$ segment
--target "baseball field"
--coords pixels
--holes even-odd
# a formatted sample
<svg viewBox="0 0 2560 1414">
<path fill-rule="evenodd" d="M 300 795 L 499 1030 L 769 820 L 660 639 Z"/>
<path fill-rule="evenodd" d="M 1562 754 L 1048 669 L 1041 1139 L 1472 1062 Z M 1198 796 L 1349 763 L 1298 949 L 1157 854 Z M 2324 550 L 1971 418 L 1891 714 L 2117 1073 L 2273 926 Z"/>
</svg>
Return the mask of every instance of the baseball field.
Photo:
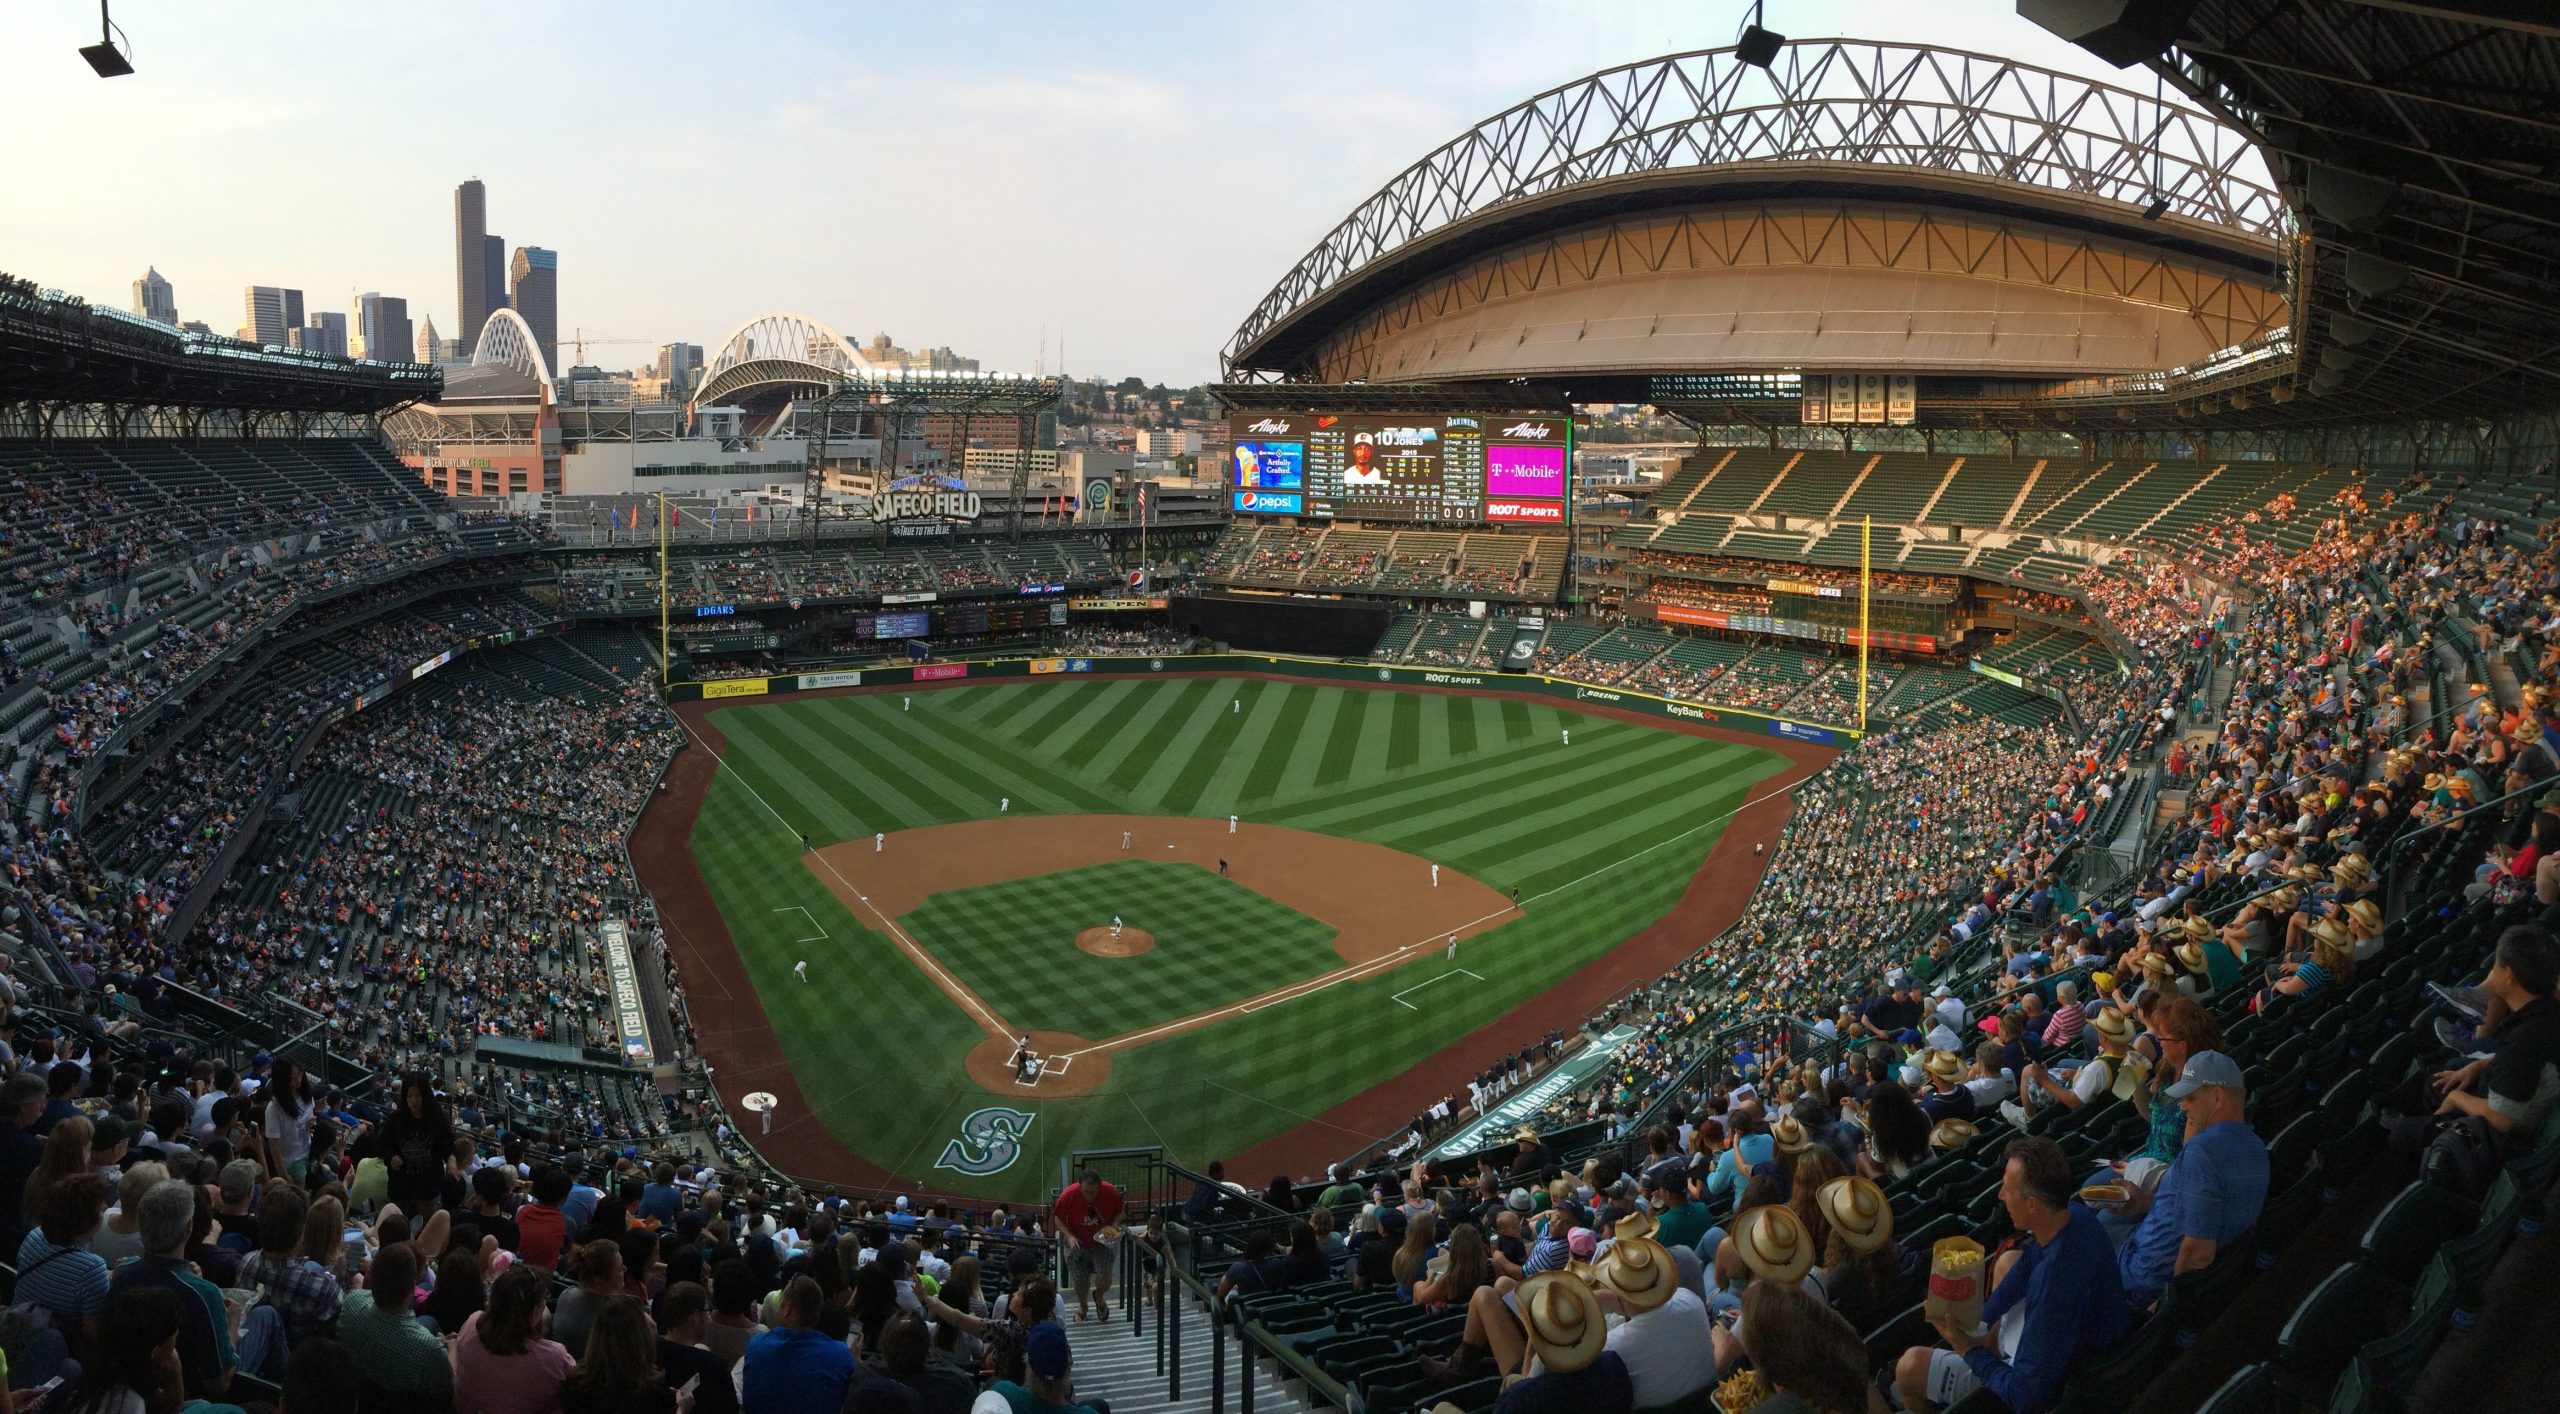
<svg viewBox="0 0 2560 1414">
<path fill-rule="evenodd" d="M 798 1173 L 841 1145 L 860 1170 L 984 1197 L 1027 1197 L 1056 1180 L 1058 1159 L 1073 1148 L 1157 1142 L 1194 1165 L 1287 1132 L 1310 1145 L 1304 1167 L 1357 1149 L 1411 1111 L 1344 1124 L 1344 1104 L 1572 978 L 1587 991 L 1600 960 L 1641 932 L 1657 944 L 1606 982 L 1622 989 L 1660 969 L 1662 928 L 1737 808 L 1766 798 L 1802 764 L 1780 749 L 1511 698 L 1207 676 L 1146 679 L 1045 679 L 688 707 L 698 744 L 670 784 L 701 793 L 689 854 L 717 915 L 692 927 L 641 858 L 681 956 L 733 949 L 738 966 L 688 972 L 703 1041 L 732 1107 L 751 1089 L 782 1095 L 766 1148 Z M 1531 1036 L 1487 1035 L 1469 1067 Z M 1017 1065 L 1016 1038 L 1027 1033 L 1039 1062 Z"/>
</svg>

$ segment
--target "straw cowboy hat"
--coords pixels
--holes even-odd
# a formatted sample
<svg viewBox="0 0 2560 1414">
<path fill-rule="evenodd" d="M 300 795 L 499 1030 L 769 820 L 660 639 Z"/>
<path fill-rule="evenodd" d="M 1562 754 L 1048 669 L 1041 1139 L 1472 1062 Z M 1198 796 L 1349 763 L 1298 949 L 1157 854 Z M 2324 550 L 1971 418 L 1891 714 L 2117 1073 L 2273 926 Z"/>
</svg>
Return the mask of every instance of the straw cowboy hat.
<svg viewBox="0 0 2560 1414">
<path fill-rule="evenodd" d="M 2312 924 L 2309 930 L 2313 936 L 2338 947 L 2350 946 L 2354 938 L 2347 927 L 2335 917 L 2322 919 Z"/>
<path fill-rule="evenodd" d="M 2296 887 L 2289 885 L 2266 894 L 2258 901 L 2267 909 L 2278 912 L 2292 912 L 2300 903 L 2300 890 Z"/>
<path fill-rule="evenodd" d="M 2377 936 L 2383 929 L 2382 907 L 2375 900 L 2367 898 L 2357 900 L 2347 905 L 2344 912 L 2364 933 Z"/>
<path fill-rule="evenodd" d="M 2184 934 L 2190 941 L 2199 942 L 2214 935 L 2217 929 L 2208 917 L 2197 915 L 2184 920 Z"/>
<path fill-rule="evenodd" d="M 1751 1209 L 1738 1216 L 1730 1240 L 1755 1279 L 1787 1284 L 1801 1282 L 1816 1261 L 1811 1240 L 1800 1218 L 1785 1205 L 1771 1204 Z"/>
<path fill-rule="evenodd" d="M 2444 787 L 2445 778 L 2441 773 L 2429 772 L 2424 776 L 2422 784 L 2425 791 L 2432 793 Z"/>
<path fill-rule="evenodd" d="M 2121 1048 L 2130 1046 L 2137 1032 L 2136 1025 L 2119 1009 L 2113 1006 L 2101 1007 L 2089 1020 L 2088 1026 L 2102 1041 Z"/>
<path fill-rule="evenodd" d="M 1532 1126 L 1524 1124 L 1516 1128 L 1513 1137 L 1515 1142 L 1535 1143 L 1539 1141 L 1538 1131 Z"/>
<path fill-rule="evenodd" d="M 1920 1067 L 1927 1075 L 1950 1081 L 1960 1080 L 1965 1073 L 1965 1065 L 1957 1054 L 1948 1050 L 1932 1048 L 1922 1052 Z"/>
<path fill-rule="evenodd" d="M 2144 955 L 2141 962 L 2144 972 L 2151 977 L 2165 980 L 2174 974 L 2174 969 L 2169 959 L 2161 953 L 2153 952 Z"/>
<path fill-rule="evenodd" d="M 2370 864 L 2364 855 L 2350 853 L 2336 861 L 2331 870 L 2332 876 L 2339 885 L 2350 886 L 2363 882 L 2370 874 Z"/>
<path fill-rule="evenodd" d="M 2203 974 L 2207 969 L 2206 960 L 2199 942 L 2191 940 L 2174 946 L 2171 951 L 2177 963 L 2191 973 Z"/>
<path fill-rule="evenodd" d="M 1636 1211 L 1619 1220 L 1612 1229 L 1613 1240 L 1654 1237 L 1658 1226 L 1657 1219 L 1648 1212 Z"/>
<path fill-rule="evenodd" d="M 1958 1148 L 1975 1137 L 1978 1132 L 1976 1127 L 1972 1122 L 1962 1119 L 1950 1118 L 1937 1123 L 1930 1132 L 1930 1143 L 1933 1148 L 1944 1149 Z"/>
<path fill-rule="evenodd" d="M 1791 1114 L 1778 1118 L 1769 1127 L 1776 1151 L 1784 1156 L 1801 1153 L 1813 1147 L 1814 1142 L 1800 1121 Z"/>
<path fill-rule="evenodd" d="M 1850 1175 L 1828 1181 L 1817 1190 L 1816 1202 L 1826 1221 L 1851 1250 L 1861 1253 L 1871 1253 L 1890 1244 L 1893 1237 L 1893 1213 L 1879 1186 L 1863 1176 Z"/>
<path fill-rule="evenodd" d="M 2286 872 L 2288 877 L 2299 882 L 2316 882 L 2322 877 L 2322 870 L 2316 865 L 2306 862 L 2292 866 Z"/>
<path fill-rule="evenodd" d="M 1642 1314 L 1666 1303 L 1680 1287 L 1678 1269 L 1667 1248 L 1651 1238 L 1621 1233 L 1593 1265 L 1593 1285 L 1615 1293 L 1633 1313 Z"/>
<path fill-rule="evenodd" d="M 1596 1361 L 1605 1348 L 1607 1326 L 1605 1311 L 1592 1288 L 1562 1271 L 1536 1274 L 1521 1282 L 1514 1293 L 1528 1343 L 1549 1372 L 1568 1373 L 1584 1369 Z"/>
</svg>

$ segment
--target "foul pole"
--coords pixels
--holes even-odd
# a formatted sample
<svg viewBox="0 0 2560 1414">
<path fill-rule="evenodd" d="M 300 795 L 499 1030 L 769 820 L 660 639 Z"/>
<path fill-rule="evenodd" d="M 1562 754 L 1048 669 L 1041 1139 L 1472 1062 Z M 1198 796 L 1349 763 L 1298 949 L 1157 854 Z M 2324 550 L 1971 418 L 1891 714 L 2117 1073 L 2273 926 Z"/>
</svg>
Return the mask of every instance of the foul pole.
<svg viewBox="0 0 2560 1414">
<path fill-rule="evenodd" d="M 668 526 L 666 493 L 662 490 L 658 495 L 658 512 L 661 627 L 661 671 L 662 689 L 671 688 L 671 661 L 668 650 L 669 636 Z"/>
<path fill-rule="evenodd" d="M 1860 601 L 1859 605 L 1858 712 L 1858 726 L 1861 736 L 1866 732 L 1869 688 L 1868 667 L 1870 649 L 1869 608 L 1871 589 L 1872 516 L 1862 518 Z"/>
</svg>

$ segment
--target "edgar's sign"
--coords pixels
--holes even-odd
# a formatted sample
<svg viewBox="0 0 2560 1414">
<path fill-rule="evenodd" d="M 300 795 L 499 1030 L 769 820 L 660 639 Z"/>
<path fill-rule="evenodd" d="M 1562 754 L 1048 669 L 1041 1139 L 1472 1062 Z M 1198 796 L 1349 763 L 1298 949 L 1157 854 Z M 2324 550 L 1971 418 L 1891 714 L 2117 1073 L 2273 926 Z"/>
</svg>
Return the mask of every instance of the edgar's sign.
<svg viewBox="0 0 2560 1414">
<path fill-rule="evenodd" d="M 935 1165 L 977 1178 L 988 1178 L 1009 1168 L 1023 1152 L 1020 1141 L 1036 1118 L 1036 1114 L 1001 1106 L 991 1106 L 974 1111 L 963 1121 L 961 1138 L 950 1141 Z"/>
</svg>

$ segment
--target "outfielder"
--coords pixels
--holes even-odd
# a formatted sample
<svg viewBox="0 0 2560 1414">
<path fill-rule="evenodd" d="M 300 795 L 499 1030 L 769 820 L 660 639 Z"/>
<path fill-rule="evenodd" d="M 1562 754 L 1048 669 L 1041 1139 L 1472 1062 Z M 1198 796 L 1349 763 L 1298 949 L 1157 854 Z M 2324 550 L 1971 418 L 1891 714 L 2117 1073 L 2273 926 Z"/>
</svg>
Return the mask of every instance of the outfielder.
<svg viewBox="0 0 2560 1414">
<path fill-rule="evenodd" d="M 807 963 L 805 959 L 795 962 L 794 972 L 799 982 L 806 984 L 807 979 Z"/>
</svg>

